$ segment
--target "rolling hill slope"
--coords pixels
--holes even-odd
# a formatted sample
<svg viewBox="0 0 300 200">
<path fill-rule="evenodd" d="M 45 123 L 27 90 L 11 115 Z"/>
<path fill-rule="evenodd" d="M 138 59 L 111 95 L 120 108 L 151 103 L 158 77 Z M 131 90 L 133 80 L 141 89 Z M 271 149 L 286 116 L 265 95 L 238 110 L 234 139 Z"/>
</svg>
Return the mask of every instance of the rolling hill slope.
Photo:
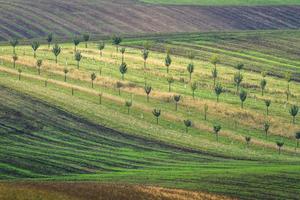
<svg viewBox="0 0 300 200">
<path fill-rule="evenodd" d="M 234 30 L 238 29 L 242 30 L 255 29 L 295 29 L 300 28 L 300 6 L 287 6 L 221 7 L 212 7 L 164 5 L 151 5 L 131 0 L 116 0 L 112 1 L 106 0 L 83 1 L 77 0 L 55 0 L 51 1 L 41 0 L 12 0 L 6 1 L 0 0 L 0 39 L 4 40 L 14 37 L 29 38 L 45 36 L 48 32 L 53 32 L 59 36 L 71 36 L 78 33 L 87 32 L 95 34 L 131 33 L 184 32 L 190 32 L 220 30 Z"/>
</svg>

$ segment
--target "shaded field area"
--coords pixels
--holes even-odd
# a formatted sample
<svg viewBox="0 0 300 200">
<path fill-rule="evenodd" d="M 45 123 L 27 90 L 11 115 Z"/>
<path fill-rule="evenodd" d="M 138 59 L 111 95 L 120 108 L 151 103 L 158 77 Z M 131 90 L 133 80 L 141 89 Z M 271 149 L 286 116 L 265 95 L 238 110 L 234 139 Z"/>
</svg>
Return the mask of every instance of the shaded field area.
<svg viewBox="0 0 300 200">
<path fill-rule="evenodd" d="M 61 37 L 71 37 L 75 34 L 86 32 L 97 35 L 117 33 L 128 34 L 186 32 L 193 32 L 218 30 L 281 29 L 296 29 L 300 28 L 300 10 L 299 6 L 275 6 L 233 7 L 214 7 L 163 5 L 152 5 L 146 4 L 132 0 L 96 0 L 92 1 L 68 0 L 63 1 L 59 0 L 48 1 L 44 0 L 15 0 L 3 1 L 0 1 L 0 40 L 7 40 L 12 37 L 25 38 L 31 38 L 44 37 L 47 33 L 52 32 Z"/>
<path fill-rule="evenodd" d="M 239 63 L 244 63 L 247 70 L 255 72 L 259 72 L 266 71 L 270 75 L 281 77 L 283 78 L 287 72 L 292 73 L 295 80 L 300 81 L 300 63 L 299 59 L 300 51 L 300 31 L 242 31 L 244 32 L 210 33 L 189 34 L 179 35 L 173 35 L 154 37 L 148 38 L 153 44 L 153 49 L 160 51 L 164 51 L 166 46 L 172 49 L 172 53 L 182 56 L 187 56 L 187 52 L 192 52 L 197 59 L 209 60 L 212 54 L 218 55 L 221 59 L 221 63 L 228 66 L 234 67 Z M 137 47 L 142 45 L 144 41 L 137 41 L 135 40 L 127 45 Z"/>
<path fill-rule="evenodd" d="M 35 200 L 88 200 L 142 200 L 192 200 L 227 200 L 232 199 L 226 197 L 207 193 L 195 192 L 176 189 L 169 189 L 157 187 L 128 185 L 104 184 L 88 182 L 66 183 L 53 182 L 47 183 L 27 182 L 22 183 L 0 183 L 0 196 L 1 200 L 28 200 L 26 199 Z"/>
</svg>

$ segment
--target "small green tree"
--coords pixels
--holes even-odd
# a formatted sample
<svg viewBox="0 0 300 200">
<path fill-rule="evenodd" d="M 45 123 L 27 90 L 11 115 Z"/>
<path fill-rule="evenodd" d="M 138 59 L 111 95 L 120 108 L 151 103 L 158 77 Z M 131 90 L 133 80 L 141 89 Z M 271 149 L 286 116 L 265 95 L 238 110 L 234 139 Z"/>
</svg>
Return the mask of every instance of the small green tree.
<svg viewBox="0 0 300 200">
<path fill-rule="evenodd" d="M 211 64 L 213 64 L 215 69 L 217 68 L 217 64 L 221 63 L 220 62 L 220 60 L 218 56 L 217 55 L 213 55 L 210 59 Z"/>
<path fill-rule="evenodd" d="M 55 59 L 56 63 L 58 63 L 58 59 L 57 59 L 59 55 L 61 52 L 61 46 L 60 48 L 58 44 L 55 44 L 52 50 L 53 54 L 55 55 Z"/>
<path fill-rule="evenodd" d="M 128 110 L 128 115 L 130 113 L 130 109 L 132 106 L 132 101 L 131 100 L 129 101 L 125 101 L 125 106 L 126 106 Z"/>
<path fill-rule="evenodd" d="M 217 124 L 213 126 L 213 130 L 216 137 L 216 140 L 219 141 L 219 132 L 220 132 L 222 127 L 220 127 L 222 126 Z"/>
<path fill-rule="evenodd" d="M 283 147 L 284 143 L 283 141 L 278 141 L 276 142 L 278 149 L 278 153 L 281 154 L 281 148 Z"/>
<path fill-rule="evenodd" d="M 152 87 L 148 85 L 147 84 L 144 88 L 145 92 L 147 96 L 147 102 L 149 102 L 149 96 L 152 90 Z"/>
<path fill-rule="evenodd" d="M 90 79 L 91 77 L 92 88 L 94 88 L 94 81 L 97 77 L 95 73 L 94 72 L 92 73 Z"/>
<path fill-rule="evenodd" d="M 267 139 L 270 127 L 270 123 L 267 121 L 265 121 L 263 127 L 265 134 L 266 139 Z"/>
<path fill-rule="evenodd" d="M 249 147 L 251 141 L 251 137 L 249 136 L 245 136 L 245 139 L 247 147 Z"/>
<path fill-rule="evenodd" d="M 85 48 L 89 47 L 88 46 L 88 42 L 90 39 L 90 35 L 88 34 L 84 34 L 83 36 L 83 40 L 85 43 Z"/>
<path fill-rule="evenodd" d="M 191 87 L 193 99 L 195 99 L 195 91 L 197 90 L 198 86 L 197 82 L 193 82 L 191 85 Z"/>
<path fill-rule="evenodd" d="M 188 128 L 192 126 L 192 121 L 188 119 L 183 121 L 186 128 L 186 133 L 188 133 Z"/>
<path fill-rule="evenodd" d="M 264 96 L 264 94 L 267 83 L 266 79 L 262 79 L 260 83 L 261 91 L 262 96 Z"/>
<path fill-rule="evenodd" d="M 78 70 L 80 66 L 80 62 L 82 58 L 82 56 L 81 52 L 77 51 L 76 50 L 75 55 L 74 57 L 77 62 L 77 68 Z"/>
<path fill-rule="evenodd" d="M 16 68 L 16 62 L 18 59 L 18 57 L 15 53 L 12 57 L 13 61 L 13 67 Z"/>
<path fill-rule="evenodd" d="M 179 110 L 178 109 L 178 104 L 181 98 L 181 95 L 174 95 L 173 98 L 175 102 L 175 111 Z"/>
<path fill-rule="evenodd" d="M 171 92 L 171 84 L 174 83 L 175 80 L 174 79 L 172 76 L 169 76 L 167 79 L 168 84 L 169 88 L 169 92 Z"/>
<path fill-rule="evenodd" d="M 269 108 L 271 105 L 271 100 L 268 99 L 264 101 L 266 106 L 266 114 L 269 115 Z"/>
<path fill-rule="evenodd" d="M 124 55 L 126 51 L 126 48 L 123 47 L 123 49 L 122 47 L 120 51 L 122 55 L 122 63 L 124 63 Z"/>
<path fill-rule="evenodd" d="M 40 43 L 37 41 L 33 41 L 31 44 L 32 50 L 33 48 L 34 58 L 36 58 L 36 52 L 40 46 Z"/>
<path fill-rule="evenodd" d="M 16 47 L 19 43 L 18 39 L 13 39 L 9 41 L 11 42 L 10 43 L 13 48 L 13 53 L 15 56 L 16 52 L 15 49 Z"/>
<path fill-rule="evenodd" d="M 297 142 L 296 147 L 297 148 L 299 148 L 300 135 L 300 131 L 299 131 L 295 133 L 295 138 Z"/>
<path fill-rule="evenodd" d="M 127 72 L 128 68 L 127 70 L 127 64 L 126 63 L 122 63 L 119 68 L 120 74 L 121 72 L 122 80 L 124 80 L 124 76 Z"/>
<path fill-rule="evenodd" d="M 194 64 L 190 63 L 189 65 L 188 63 L 187 70 L 189 74 L 189 78 L 191 82 L 192 76 L 193 71 L 194 73 Z"/>
<path fill-rule="evenodd" d="M 64 73 L 64 82 L 68 81 L 67 80 L 67 75 L 69 72 L 70 71 L 66 68 L 65 67 L 63 71 Z"/>
<path fill-rule="evenodd" d="M 121 37 L 117 35 L 113 35 L 112 38 L 112 44 L 116 46 L 116 52 L 118 52 L 119 45 L 121 44 L 122 40 L 122 38 Z"/>
<path fill-rule="evenodd" d="M 244 106 L 244 103 L 247 98 L 247 92 L 244 90 L 242 90 L 239 95 L 241 103 L 241 108 L 245 107 Z"/>
<path fill-rule="evenodd" d="M 297 116 L 299 111 L 299 107 L 295 105 L 292 105 L 289 111 L 289 112 L 293 119 L 292 120 L 294 125 L 296 121 L 296 116 Z"/>
<path fill-rule="evenodd" d="M 167 73 L 169 73 L 169 67 L 171 66 L 172 62 L 172 60 L 169 53 L 168 53 L 165 59 L 165 65 L 167 68 Z"/>
<path fill-rule="evenodd" d="M 36 64 L 38 71 L 38 75 L 40 75 L 41 69 L 41 68 L 43 61 L 40 59 L 39 58 L 36 62 Z"/>
<path fill-rule="evenodd" d="M 142 51 L 142 57 L 144 61 L 144 69 L 146 69 L 146 63 L 149 56 L 149 49 L 148 51 L 145 47 Z"/>
<path fill-rule="evenodd" d="M 152 113 L 156 118 L 156 122 L 158 125 L 159 118 L 161 114 L 161 110 L 159 109 L 154 109 L 152 112 Z"/>
<path fill-rule="evenodd" d="M 18 80 L 20 81 L 21 80 L 21 76 L 22 70 L 20 67 L 18 70 L 19 75 L 18 76 Z"/>
<path fill-rule="evenodd" d="M 234 76 L 234 82 L 236 86 L 236 91 L 238 94 L 240 86 L 243 80 L 243 75 L 239 72 L 240 73 L 236 73 Z"/>
<path fill-rule="evenodd" d="M 99 42 L 98 47 L 98 48 L 101 58 L 103 56 L 103 52 L 101 51 L 103 51 L 105 47 L 105 44 L 103 41 Z"/>
<path fill-rule="evenodd" d="M 214 84 L 214 88 L 216 85 L 216 80 L 218 76 L 218 72 L 216 68 L 212 69 L 212 76 Z"/>
<path fill-rule="evenodd" d="M 80 44 L 81 40 L 77 37 L 75 36 L 73 39 L 74 48 L 74 52 L 78 51 L 77 50 L 77 46 Z"/>
<path fill-rule="evenodd" d="M 204 107 L 204 119 L 206 122 L 207 118 L 208 110 L 209 108 L 207 104 L 205 104 Z"/>
<path fill-rule="evenodd" d="M 49 33 L 47 36 L 48 49 L 49 49 L 53 40 L 53 33 Z"/>
<path fill-rule="evenodd" d="M 242 69 L 244 68 L 244 64 L 243 63 L 239 63 L 235 66 L 237 67 L 235 68 L 239 70 L 239 74 L 240 74 Z"/>
<path fill-rule="evenodd" d="M 217 102 L 219 102 L 219 97 L 223 92 L 223 88 L 221 84 L 219 83 L 215 86 L 214 90 L 217 97 Z"/>
</svg>

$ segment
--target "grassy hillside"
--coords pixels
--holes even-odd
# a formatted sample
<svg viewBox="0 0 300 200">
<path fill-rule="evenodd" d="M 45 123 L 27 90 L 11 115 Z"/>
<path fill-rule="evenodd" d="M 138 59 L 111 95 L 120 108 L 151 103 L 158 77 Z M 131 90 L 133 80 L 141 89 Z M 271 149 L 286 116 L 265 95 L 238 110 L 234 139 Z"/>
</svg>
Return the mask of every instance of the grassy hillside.
<svg viewBox="0 0 300 200">
<path fill-rule="evenodd" d="M 178 5 L 193 5 L 212 6 L 256 6 L 275 5 L 299 5 L 300 1 L 298 0 L 288 0 L 284 1 L 278 0 L 246 0 L 248 1 L 242 0 L 174 0 L 141 0 L 142 2 L 158 4 Z"/>
<path fill-rule="evenodd" d="M 130 39 L 121 43 L 127 47 L 124 59 L 129 69 L 122 81 L 120 71 L 121 55 L 108 41 L 101 57 L 96 43 L 89 43 L 87 48 L 81 43 L 78 48 L 83 57 L 78 68 L 74 56 L 74 46 L 69 43 L 61 44 L 62 49 L 57 65 L 51 50 L 44 44 L 37 50 L 37 58 L 43 60 L 40 76 L 36 67 L 36 61 L 30 46 L 17 46 L 16 51 L 18 58 L 15 69 L 12 62 L 12 47 L 3 45 L 0 50 L 0 91 L 2 100 L 0 104 L 0 139 L 1 180 L 25 180 L 93 181 L 159 185 L 158 186 L 204 191 L 247 199 L 255 198 L 264 199 L 277 198 L 281 199 L 298 198 L 300 191 L 294 184 L 300 181 L 299 166 L 299 151 L 296 147 L 295 132 L 300 129 L 299 114 L 296 118 L 295 124 L 291 123 L 292 118 L 289 113 L 290 106 L 299 104 L 300 92 L 299 82 L 290 82 L 291 97 L 287 102 L 285 94 L 287 83 L 284 79 L 272 76 L 266 76 L 267 84 L 265 95 L 261 95 L 259 85 L 262 78 L 260 73 L 242 70 L 244 80 L 241 87 L 249 93 L 242 109 L 232 79 L 237 70 L 222 61 L 217 67 L 219 74 L 217 81 L 221 83 L 225 89 L 218 103 L 213 90 L 213 81 L 211 77 L 212 65 L 199 56 L 193 61 L 195 69 L 190 82 L 186 67 L 191 61 L 185 57 L 171 53 L 172 62 L 169 75 L 164 65 L 165 53 L 151 50 L 144 70 L 141 50 L 130 46 L 137 46 L 141 43 L 140 39 Z M 216 123 L 222 126 L 218 142 L 212 128 Z M 176 112 L 173 97 L 176 93 L 183 96 Z M 153 108 L 162 109 L 158 125 L 152 113 Z M 263 130 L 263 125 L 266 120 L 270 121 L 271 127 L 267 138 Z M 145 84 L 153 86 L 148 103 L 144 89 Z M 167 41 L 172 45 L 185 43 L 174 36 Z M 193 100 L 191 88 L 191 82 L 196 82 L 198 86 Z M 268 116 L 266 115 L 265 98 L 272 101 Z M 183 120 L 192 119 L 192 126 L 186 131 Z M 276 145 L 277 141 L 283 141 L 284 145 L 280 155 Z M 170 93 L 167 80 L 172 75 L 174 79 Z M 125 104 L 125 100 L 133 102 L 129 114 Z M 92 88 L 90 75 L 94 72 L 97 77 Z M 208 106 L 207 120 L 204 117 L 204 105 Z M 250 145 L 246 145 L 245 136 L 251 137 Z M 63 72 L 66 67 L 69 71 L 65 81 Z M 156 44 L 153 49 L 160 49 L 164 44 Z M 20 81 L 18 69 L 22 70 Z M 195 49 L 186 47 L 189 52 Z"/>
<path fill-rule="evenodd" d="M 300 8 L 297 6 L 283 6 L 275 7 L 271 6 L 261 7 L 224 7 L 220 6 L 216 7 L 187 6 L 165 5 L 151 5 L 133 0 L 95 0 L 91 1 L 69 0 L 55 0 L 51 1 L 43 0 L 13 0 L 5 1 L 1 0 L 0 24 L 0 40 L 7 40 L 12 37 L 25 38 L 30 38 L 45 37 L 50 31 L 61 37 L 71 37 L 75 34 L 80 34 L 84 32 L 88 32 L 98 36 L 103 34 L 108 35 L 115 33 L 131 34 L 152 33 L 167 33 L 208 31 L 217 30 L 282 29 L 300 29 Z"/>
<path fill-rule="evenodd" d="M 266 71 L 271 75 L 281 77 L 283 78 L 287 72 L 292 73 L 295 80 L 300 81 L 300 64 L 299 60 L 300 48 L 300 31 L 246 31 L 242 32 L 233 32 L 221 33 L 217 32 L 213 33 L 201 33 L 178 35 L 174 35 L 160 36 L 148 38 L 153 44 L 153 49 L 160 51 L 164 51 L 166 45 L 172 48 L 172 52 L 177 55 L 183 56 L 187 56 L 187 53 L 192 52 L 196 58 L 208 61 L 212 54 L 217 54 L 221 59 L 221 63 L 229 66 L 234 67 L 239 63 L 244 63 L 247 70 L 259 72 Z M 128 44 L 134 47 L 140 47 L 143 45 L 143 41 L 137 41 L 135 40 Z"/>
</svg>

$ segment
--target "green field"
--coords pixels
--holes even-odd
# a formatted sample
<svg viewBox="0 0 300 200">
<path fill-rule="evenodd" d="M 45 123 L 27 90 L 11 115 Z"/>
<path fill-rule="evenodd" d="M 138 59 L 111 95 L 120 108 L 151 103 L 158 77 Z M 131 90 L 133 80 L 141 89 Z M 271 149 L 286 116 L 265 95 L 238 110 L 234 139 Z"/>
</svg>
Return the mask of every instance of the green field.
<svg viewBox="0 0 300 200">
<path fill-rule="evenodd" d="M 74 55 L 74 46 L 70 43 L 61 44 L 62 49 L 57 65 L 51 50 L 44 44 L 37 50 L 37 58 L 43 60 L 41 75 L 38 75 L 30 45 L 22 45 L 15 48 L 18 58 L 15 69 L 12 62 L 12 47 L 4 45 L 0 47 L 0 173 L 0 178 L 4 181 L 88 181 L 141 184 L 209 192 L 244 199 L 294 199 L 299 196 L 300 190 L 297 186 L 300 180 L 300 165 L 299 151 L 296 147 L 295 132 L 300 129 L 299 114 L 294 125 L 289 110 L 292 105 L 299 105 L 300 93 L 300 84 L 296 81 L 290 81 L 291 96 L 287 102 L 285 92 L 288 82 L 277 73 L 285 62 L 287 70 L 293 73 L 293 78 L 297 81 L 299 71 L 297 57 L 299 42 L 299 32 L 295 31 L 279 32 L 266 32 L 210 34 L 187 34 L 183 39 L 182 35 L 173 35 L 126 39 L 121 43 L 126 49 L 124 59 L 129 69 L 122 81 L 119 69 L 121 55 L 108 40 L 101 58 L 95 42 L 90 42 L 87 49 L 82 42 L 78 48 L 83 56 L 78 70 Z M 245 68 L 242 72 L 244 79 L 241 87 L 249 93 L 242 110 L 233 80 L 233 75 L 238 71 L 233 67 L 239 62 L 245 62 Z M 218 103 L 213 90 L 213 80 L 211 76 L 212 64 L 208 62 L 210 56 L 218 53 L 222 61 L 217 66 L 219 74 L 217 81 L 221 83 L 225 89 Z M 145 70 L 140 47 L 147 39 L 152 45 Z M 168 75 L 164 64 L 166 43 L 171 50 L 172 63 Z M 259 71 L 268 71 L 266 92 L 262 97 L 259 85 L 262 78 Z M 191 61 L 196 66 L 190 82 L 186 67 Z M 153 108 L 160 108 L 162 112 L 158 125 L 152 113 Z M 220 124 L 222 128 L 217 142 L 212 127 L 216 124 Z M 264 133 L 263 124 L 266 119 L 270 121 L 271 127 L 267 138 Z M 183 95 L 176 112 L 173 98 L 174 94 Z M 144 89 L 145 83 L 153 88 L 148 103 Z M 183 120 L 192 119 L 193 125 L 186 133 Z M 271 100 L 270 115 L 266 116 L 265 98 Z M 198 86 L 193 100 L 191 88 L 191 82 L 196 82 Z M 126 100 L 132 100 L 133 104 L 129 114 L 124 104 Z M 169 93 L 167 79 L 171 75 L 175 80 Z M 249 67 L 248 63 L 258 63 L 263 60 L 265 64 L 256 66 L 255 70 Z M 92 89 L 90 77 L 93 72 L 98 76 Z M 186 57 L 187 53 L 193 51 L 197 57 L 192 61 Z M 283 141 L 284 145 L 279 155 L 276 141 Z M 208 119 L 204 119 L 204 105 L 208 105 Z M 65 83 L 63 69 L 70 69 Z M 250 146 L 246 145 L 245 136 L 251 136 Z M 18 80 L 18 69 L 22 69 L 21 80 Z M 276 46 L 269 46 L 274 40 L 279 41 Z M 295 45 L 287 52 L 287 44 Z M 116 85 L 121 82 L 120 94 Z M 254 39 L 264 42 L 253 43 Z M 101 104 L 98 100 L 102 92 Z"/>
<path fill-rule="evenodd" d="M 248 1 L 242 0 L 139 0 L 146 3 L 160 4 L 177 5 L 192 5 L 213 6 L 258 6 L 279 5 L 299 5 L 300 1 L 298 0 L 288 0 L 284 1 L 278 0 L 246 0 Z"/>
</svg>

